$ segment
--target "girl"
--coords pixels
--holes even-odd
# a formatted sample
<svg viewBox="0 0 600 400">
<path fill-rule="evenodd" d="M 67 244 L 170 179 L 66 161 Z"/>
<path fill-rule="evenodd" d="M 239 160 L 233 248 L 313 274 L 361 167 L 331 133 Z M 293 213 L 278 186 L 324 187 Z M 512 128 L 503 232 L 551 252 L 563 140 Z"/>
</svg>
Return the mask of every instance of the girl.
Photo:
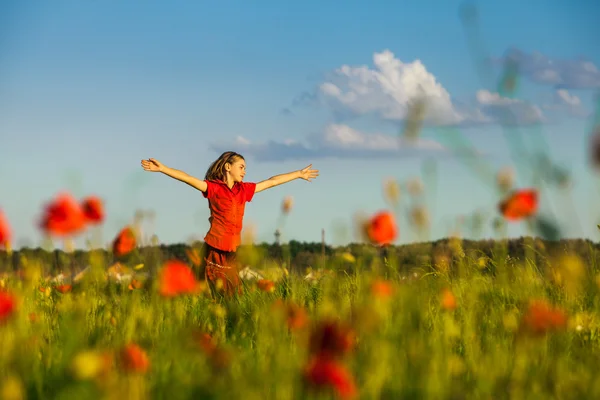
<svg viewBox="0 0 600 400">
<path fill-rule="evenodd" d="M 204 197 L 208 199 L 210 212 L 210 228 L 204 239 L 202 251 L 202 263 L 199 274 L 201 279 L 206 278 L 214 294 L 217 289 L 221 289 L 228 295 L 241 292 L 241 285 L 235 258 L 236 251 L 241 241 L 241 234 L 245 203 L 251 201 L 255 193 L 286 183 L 299 178 L 310 181 L 318 176 L 319 171 L 311 169 L 312 164 L 301 170 L 275 176 L 258 183 L 242 182 L 246 172 L 245 158 L 232 150 L 224 153 L 210 165 L 203 180 L 191 176 L 182 171 L 167 167 L 155 159 L 142 160 L 141 164 L 144 170 L 154 172 L 159 172 L 185 183 L 201 191 Z"/>
</svg>

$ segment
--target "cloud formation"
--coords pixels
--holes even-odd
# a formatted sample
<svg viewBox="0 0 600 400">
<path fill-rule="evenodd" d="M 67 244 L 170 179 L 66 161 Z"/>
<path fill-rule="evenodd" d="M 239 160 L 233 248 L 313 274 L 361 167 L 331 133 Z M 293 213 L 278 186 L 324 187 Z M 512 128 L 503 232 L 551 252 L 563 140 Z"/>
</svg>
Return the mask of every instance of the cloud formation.
<svg viewBox="0 0 600 400">
<path fill-rule="evenodd" d="M 504 57 L 497 58 L 493 58 L 492 62 L 497 65 L 503 65 L 508 59 L 517 62 L 519 73 L 525 76 L 529 79 L 540 84 L 555 86 L 558 89 L 600 89 L 600 71 L 596 65 L 592 62 L 583 58 L 575 59 L 552 59 L 538 52 L 533 52 L 528 54 L 518 49 L 511 49 L 506 53 Z"/>
<path fill-rule="evenodd" d="M 551 99 L 548 103 L 543 105 L 543 108 L 552 112 L 553 113 L 563 113 L 573 117 L 588 117 L 590 113 L 584 106 L 581 100 L 578 96 L 571 94 L 567 89 L 557 89 L 554 93 Z"/>
<path fill-rule="evenodd" d="M 234 150 L 265 162 L 292 160 L 306 160 L 322 158 L 358 158 L 363 159 L 409 157 L 418 157 L 426 155 L 435 155 L 439 157 L 456 155 L 451 150 L 446 148 L 436 141 L 424 139 L 412 141 L 403 140 L 398 137 L 379 133 L 365 133 L 343 124 L 330 124 L 319 134 L 310 135 L 304 143 L 293 140 L 279 141 L 269 141 L 262 143 L 254 143 L 239 135 L 233 143 L 222 142 L 210 145 L 214 151 L 219 153 L 229 150 Z"/>
<path fill-rule="evenodd" d="M 415 101 L 424 101 L 426 105 L 423 118 L 425 125 L 469 127 L 489 124 L 512 125 L 530 125 L 549 121 L 543 111 L 548 111 L 552 117 L 564 112 L 572 116 L 585 116 L 581 100 L 566 88 L 591 88 L 600 87 L 600 74 L 594 64 L 584 60 L 561 61 L 551 60 L 538 53 L 527 54 L 514 50 L 495 62 L 504 62 L 508 56 L 519 64 L 520 72 L 541 83 L 551 84 L 557 87 L 552 97 L 541 107 L 521 99 L 505 97 L 498 93 L 481 89 L 465 102 L 455 100 L 421 61 L 403 62 L 388 50 L 373 54 L 373 66 L 352 66 L 344 65 L 334 70 L 311 92 L 302 93 L 295 98 L 290 107 L 282 110 L 283 114 L 292 114 L 293 108 L 305 105 L 324 105 L 333 115 L 338 123 L 327 125 L 320 133 L 307 136 L 303 141 L 290 140 L 256 143 L 240 136 L 232 143 L 213 143 L 212 148 L 217 152 L 233 149 L 262 161 L 305 160 L 330 157 L 368 159 L 398 157 L 419 157 L 424 155 L 447 156 L 473 156 L 473 154 L 447 149 L 439 143 L 424 139 L 408 142 L 397 137 L 380 133 L 367 133 L 352 128 L 349 124 L 351 120 L 363 117 L 372 117 L 397 124 L 408 119 Z"/>
<path fill-rule="evenodd" d="M 526 125 L 544 122 L 544 115 L 540 107 L 528 103 L 520 99 L 504 97 L 497 93 L 493 93 L 486 90 L 479 90 L 476 94 L 477 106 L 484 118 L 488 118 L 486 122 L 493 122 L 505 125 Z"/>
<path fill-rule="evenodd" d="M 497 94 L 481 91 L 468 103 L 458 103 L 427 69 L 420 60 L 407 63 L 401 61 L 389 50 L 373 54 L 373 67 L 344 65 L 332 72 L 325 81 L 318 86 L 314 93 L 304 93 L 293 101 L 292 107 L 312 102 L 318 102 L 326 106 L 340 122 L 363 116 L 374 116 L 382 120 L 396 122 L 405 120 L 414 101 L 423 101 L 427 104 L 423 122 L 430 125 L 468 126 L 493 123 L 512 124 L 529 124 L 543 121 L 542 110 L 521 100 L 501 98 Z M 290 113 L 290 109 L 284 109 L 284 113 Z"/>
<path fill-rule="evenodd" d="M 454 107 L 448 92 L 425 67 L 420 60 L 409 63 L 405 63 L 395 57 L 391 51 L 387 50 L 380 53 L 375 53 L 373 57 L 374 69 L 367 66 L 353 66 L 344 65 L 334 71 L 327 81 L 320 84 L 317 91 L 317 96 L 337 114 L 350 114 L 355 116 L 368 115 L 375 115 L 385 120 L 395 121 L 404 120 L 411 102 L 419 98 L 427 102 L 427 112 L 425 118 L 433 122 L 441 124 L 453 124 L 460 123 L 464 118 Z"/>
</svg>

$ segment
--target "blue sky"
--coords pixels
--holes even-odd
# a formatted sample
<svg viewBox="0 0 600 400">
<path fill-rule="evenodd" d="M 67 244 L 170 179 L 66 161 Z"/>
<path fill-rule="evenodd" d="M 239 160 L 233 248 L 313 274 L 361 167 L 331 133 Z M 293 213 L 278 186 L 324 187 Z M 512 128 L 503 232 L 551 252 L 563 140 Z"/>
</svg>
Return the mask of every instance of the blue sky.
<svg viewBox="0 0 600 400">
<path fill-rule="evenodd" d="M 502 125 L 508 109 L 517 117 L 507 135 L 521 134 L 528 141 L 543 136 L 555 160 L 573 173 L 574 189 L 570 197 L 553 190 L 542 201 L 542 209 L 560 211 L 566 235 L 596 237 L 596 184 L 588 170 L 585 151 L 595 93 L 600 89 L 600 54 L 596 40 L 600 35 L 596 20 L 600 7 L 592 1 L 478 1 L 479 36 L 474 37 L 459 19 L 460 1 L 426 1 L 413 2 L 351 1 L 342 3 L 326 2 L 224 1 L 211 3 L 186 1 L 1 2 L 0 12 L 0 205 L 13 225 L 17 245 L 41 243 L 35 223 L 45 202 L 64 189 L 78 196 L 96 194 L 105 199 L 109 217 L 101 231 L 107 243 L 123 224 L 130 222 L 137 208 L 157 213 L 152 229 L 166 244 L 203 236 L 208 228 L 208 206 L 200 193 L 163 175 L 142 172 L 139 160 L 154 156 L 167 165 L 201 177 L 222 149 L 235 149 L 247 156 L 248 180 L 257 181 L 313 163 L 322 175 L 312 183 L 298 181 L 258 194 L 246 209 L 245 225 L 256 225 L 259 241 L 271 241 L 279 220 L 280 203 L 287 194 L 295 198 L 295 208 L 283 226 L 284 238 L 316 242 L 325 227 L 329 243 L 339 244 L 352 239 L 350 228 L 356 212 L 372 213 L 387 207 L 382 195 L 382 182 L 389 177 L 403 181 L 420 176 L 424 159 L 436 159 L 437 188 L 426 187 L 432 218 L 432 239 L 446 236 L 455 217 L 480 209 L 493 215 L 496 195 L 446 147 L 450 129 L 458 130 L 482 155 L 482 161 L 495 170 L 512 163 Z M 428 98 L 427 124 L 417 145 L 401 147 L 397 139 L 409 102 L 419 92 Z M 513 98 L 496 92 L 503 56 L 516 56 L 523 72 Z M 491 60 L 484 76 L 479 76 L 475 60 Z M 399 244 L 411 240 L 407 225 L 403 224 Z M 528 174 L 518 175 L 518 184 L 529 185 Z M 510 227 L 511 235 L 523 233 L 521 224 Z M 474 52 L 468 43 L 481 43 Z"/>
</svg>

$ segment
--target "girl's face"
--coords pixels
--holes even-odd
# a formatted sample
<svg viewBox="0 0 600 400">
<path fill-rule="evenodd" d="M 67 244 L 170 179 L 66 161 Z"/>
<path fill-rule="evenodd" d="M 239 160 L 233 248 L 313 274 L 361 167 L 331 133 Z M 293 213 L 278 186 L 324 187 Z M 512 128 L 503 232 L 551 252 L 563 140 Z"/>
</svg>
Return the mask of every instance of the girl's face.
<svg viewBox="0 0 600 400">
<path fill-rule="evenodd" d="M 230 176 L 233 182 L 242 182 L 246 172 L 246 167 L 244 159 L 239 158 L 231 164 L 228 165 L 227 172 Z"/>
</svg>

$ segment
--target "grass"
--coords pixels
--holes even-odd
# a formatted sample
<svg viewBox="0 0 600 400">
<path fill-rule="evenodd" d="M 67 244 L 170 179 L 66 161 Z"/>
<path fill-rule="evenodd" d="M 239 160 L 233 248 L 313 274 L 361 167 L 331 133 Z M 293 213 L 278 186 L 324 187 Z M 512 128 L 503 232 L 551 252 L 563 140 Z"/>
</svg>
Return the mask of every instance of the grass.
<svg viewBox="0 0 600 400">
<path fill-rule="evenodd" d="M 357 265 L 352 274 L 333 270 L 318 282 L 308 282 L 292 274 L 277 281 L 273 292 L 261 291 L 254 282 L 247 282 L 243 297 L 216 303 L 205 293 L 164 299 L 157 291 L 158 279 L 148 280 L 142 288 L 134 290 L 103 279 L 106 265 L 94 264 L 92 273 L 70 291 L 63 294 L 31 272 L 22 279 L 8 275 L 1 282 L 4 289 L 19 299 L 15 311 L 0 326 L 0 388 L 3 398 L 56 399 L 71 398 L 272 399 L 329 398 L 331 391 L 314 389 L 303 376 L 310 359 L 310 339 L 322 320 L 348 324 L 354 333 L 354 347 L 338 362 L 346 367 L 361 399 L 556 398 L 597 398 L 600 394 L 597 366 L 599 344 L 597 319 L 599 289 L 594 278 L 596 272 L 586 268 L 576 274 L 566 261 L 562 269 L 542 269 L 526 260 L 489 270 L 501 260 L 489 260 L 486 264 L 458 253 L 448 269 L 434 267 L 403 275 L 387 264 Z M 543 325 L 544 311 L 526 321 L 530 300 L 543 299 L 569 316 L 566 324 Z M 283 304 L 296 304 L 307 313 L 308 321 L 291 330 Z M 127 356 L 122 349 L 136 343 L 146 356 Z M 209 333 L 215 342 L 209 347 L 202 341 L 200 333 Z M 36 270 L 35 260 L 28 260 L 29 272 Z M 535 335 L 530 332 L 536 326 L 544 332 Z"/>
</svg>

